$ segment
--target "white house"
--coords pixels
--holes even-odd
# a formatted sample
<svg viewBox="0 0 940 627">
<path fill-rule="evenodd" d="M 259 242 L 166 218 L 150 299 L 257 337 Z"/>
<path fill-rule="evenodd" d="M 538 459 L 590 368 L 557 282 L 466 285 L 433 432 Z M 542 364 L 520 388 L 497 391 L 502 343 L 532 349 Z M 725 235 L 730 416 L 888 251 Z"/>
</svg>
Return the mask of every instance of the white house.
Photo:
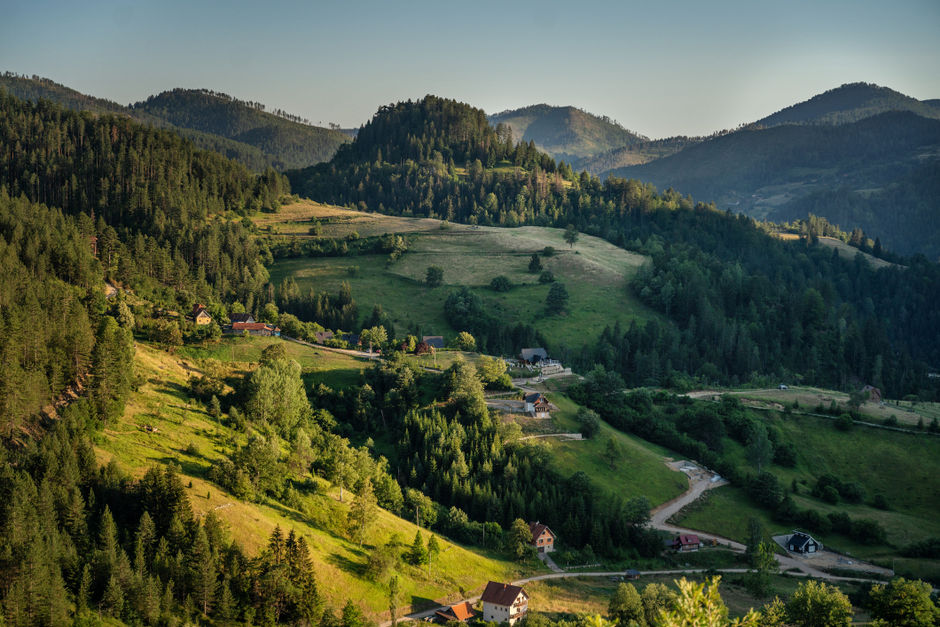
<svg viewBox="0 0 940 627">
<path fill-rule="evenodd" d="M 505 622 L 511 625 L 524 618 L 527 611 L 528 595 L 521 587 L 508 584 L 489 581 L 481 597 L 483 608 L 483 620 L 499 623 Z"/>
</svg>

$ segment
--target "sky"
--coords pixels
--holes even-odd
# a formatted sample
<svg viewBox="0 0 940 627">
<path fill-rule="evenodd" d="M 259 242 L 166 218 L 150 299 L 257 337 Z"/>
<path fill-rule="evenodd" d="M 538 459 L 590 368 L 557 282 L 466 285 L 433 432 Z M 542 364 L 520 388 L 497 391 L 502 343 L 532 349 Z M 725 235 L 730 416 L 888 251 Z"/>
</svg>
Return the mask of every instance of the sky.
<svg viewBox="0 0 940 627">
<path fill-rule="evenodd" d="M 383 104 L 434 94 L 464 101 L 492 113 L 534 104 L 571 105 L 617 120 L 627 128 L 654 138 L 676 135 L 700 135 L 750 122 L 841 84 L 862 81 L 887 86 L 919 99 L 940 98 L 940 0 L 773 1 L 698 0 L 538 2 L 477 0 L 470 2 L 379 0 L 286 1 L 114 0 L 0 0 L 0 70 L 46 77 L 85 93 L 127 104 L 174 87 L 211 89 L 287 111 L 323 125 L 360 126 Z"/>
</svg>

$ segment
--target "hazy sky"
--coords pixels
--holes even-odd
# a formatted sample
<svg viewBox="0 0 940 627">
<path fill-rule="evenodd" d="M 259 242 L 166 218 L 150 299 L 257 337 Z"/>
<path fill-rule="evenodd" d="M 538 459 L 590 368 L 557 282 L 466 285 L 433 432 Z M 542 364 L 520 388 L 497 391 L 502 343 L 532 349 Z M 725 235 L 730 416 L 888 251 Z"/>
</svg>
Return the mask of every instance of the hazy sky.
<svg viewBox="0 0 940 627">
<path fill-rule="evenodd" d="M 248 2 L 45 0 L 0 1 L 0 69 L 44 76 L 81 91 L 125 104 L 174 87 L 208 88 L 283 109 L 318 122 L 357 126 L 368 119 L 380 105 L 431 93 L 466 101 L 491 113 L 541 102 L 575 106 L 616 119 L 626 127 L 652 137 L 707 133 L 756 119 L 843 83 L 861 81 L 884 85 L 920 99 L 940 98 L 940 0 L 764 1 L 699 0 L 534 2 L 361 1 L 295 2 L 280 0 Z"/>
</svg>

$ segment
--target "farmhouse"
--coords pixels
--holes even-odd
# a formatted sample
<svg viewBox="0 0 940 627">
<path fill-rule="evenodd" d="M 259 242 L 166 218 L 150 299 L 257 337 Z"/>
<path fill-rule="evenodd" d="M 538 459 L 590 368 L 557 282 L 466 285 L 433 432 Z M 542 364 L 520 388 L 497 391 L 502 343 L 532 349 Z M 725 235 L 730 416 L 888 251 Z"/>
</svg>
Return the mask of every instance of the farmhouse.
<svg viewBox="0 0 940 627">
<path fill-rule="evenodd" d="M 822 545 L 808 534 L 794 530 L 792 534 L 787 540 L 786 546 L 789 551 L 803 554 L 814 553 L 822 549 Z"/>
<path fill-rule="evenodd" d="M 191 316 L 196 325 L 207 325 L 212 322 L 212 318 L 207 311 L 205 305 L 201 304 L 195 304 L 192 309 Z"/>
<path fill-rule="evenodd" d="M 675 538 L 672 544 L 673 549 L 679 552 L 686 552 L 697 551 L 701 546 L 701 542 L 697 535 L 691 534 L 682 534 Z"/>
<path fill-rule="evenodd" d="M 525 617 L 527 610 L 528 595 L 521 587 L 508 584 L 489 581 L 481 597 L 483 609 L 483 621 L 492 621 L 498 623 L 507 622 L 510 626 Z"/>
<path fill-rule="evenodd" d="M 229 318 L 232 323 L 255 323 L 256 321 L 250 313 L 229 313 Z"/>
<path fill-rule="evenodd" d="M 454 621 L 461 622 L 465 622 L 475 617 L 478 614 L 473 610 L 471 605 L 467 600 L 458 604 L 450 606 L 442 610 L 438 610 L 435 614 L 437 618 L 446 622 Z"/>
<path fill-rule="evenodd" d="M 534 392 L 524 395 L 524 411 L 531 414 L 536 418 L 548 418 L 550 410 L 549 403 L 542 393 Z"/>
<path fill-rule="evenodd" d="M 435 349 L 442 349 L 446 346 L 442 336 L 432 336 L 428 335 L 422 337 L 422 342 Z"/>
<path fill-rule="evenodd" d="M 269 324 L 256 322 L 251 323 L 245 322 L 234 322 L 231 327 L 232 332 L 238 334 L 246 332 L 250 335 L 257 336 L 280 336 L 280 328 Z"/>
<path fill-rule="evenodd" d="M 545 525 L 537 521 L 529 523 L 529 528 L 532 535 L 531 544 L 536 547 L 538 553 L 546 553 L 554 551 L 554 544 L 555 534 Z"/>
<path fill-rule="evenodd" d="M 547 351 L 543 348 L 538 347 L 534 348 L 524 348 L 520 350 L 519 360 L 525 364 L 535 364 L 548 359 Z"/>
</svg>

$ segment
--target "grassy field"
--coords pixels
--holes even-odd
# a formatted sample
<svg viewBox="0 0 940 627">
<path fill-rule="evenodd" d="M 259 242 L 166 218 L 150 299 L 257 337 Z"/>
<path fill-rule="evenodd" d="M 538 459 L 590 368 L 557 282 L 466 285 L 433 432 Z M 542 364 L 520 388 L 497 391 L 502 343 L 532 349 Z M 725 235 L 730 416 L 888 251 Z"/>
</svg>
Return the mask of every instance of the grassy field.
<svg viewBox="0 0 940 627">
<path fill-rule="evenodd" d="M 819 244 L 832 248 L 838 251 L 840 258 L 852 260 L 857 254 L 861 254 L 876 270 L 885 267 L 899 265 L 884 260 L 862 251 L 836 238 L 823 236 L 818 238 Z M 793 233 L 775 233 L 776 237 L 783 240 L 796 240 L 800 238 L 800 235 Z"/>
<path fill-rule="evenodd" d="M 139 477 L 151 466 L 174 462 L 180 464 L 193 509 L 200 515 L 214 510 L 227 526 L 228 532 L 250 555 L 258 551 L 276 524 L 294 530 L 309 539 L 319 589 L 324 593 L 333 607 L 340 608 L 347 599 L 358 601 L 366 612 L 377 617 L 388 608 L 385 581 L 371 582 L 361 576 L 370 549 L 397 536 L 403 543 L 411 543 L 417 527 L 382 510 L 366 544 L 361 548 L 346 540 L 341 524 L 353 495 L 347 494 L 346 503 L 339 503 L 338 492 L 319 479 L 319 492 L 302 496 L 303 507 L 294 510 L 272 501 L 256 504 L 241 502 L 204 478 L 211 463 L 227 454 L 231 444 L 245 437 L 209 417 L 201 406 L 187 399 L 185 388 L 189 375 L 201 372 L 195 359 L 185 354 L 171 355 L 139 343 L 135 363 L 144 383 L 132 394 L 122 419 L 104 430 L 97 443 L 96 452 L 101 463 L 114 459 L 122 470 Z M 440 538 L 443 550 L 429 577 L 426 570 L 402 565 L 398 572 L 402 580 L 402 603 L 426 604 L 431 600 L 457 599 L 464 592 L 476 591 L 490 579 L 508 580 L 518 576 L 514 566 L 497 557 L 471 552 Z M 236 355 L 260 350 L 262 342 L 247 341 L 245 346 L 236 346 Z M 318 356 L 309 356 L 304 362 L 318 362 Z M 155 433 L 144 430 L 145 424 L 156 428 Z M 239 368 L 245 364 L 237 363 L 230 367 Z"/>
<path fill-rule="evenodd" d="M 533 441 L 550 451 L 554 464 L 565 477 L 583 470 L 594 484 L 611 495 L 626 498 L 646 495 L 653 507 L 671 499 L 688 489 L 688 482 L 684 474 L 672 470 L 665 465 L 665 461 L 672 458 L 667 450 L 617 430 L 602 422 L 600 432 L 590 440 L 573 441 L 550 438 L 541 438 Z M 578 406 L 572 401 L 559 393 L 550 393 L 547 398 L 560 409 L 552 414 L 551 421 L 556 432 L 578 432 L 578 425 L 574 417 Z M 612 469 L 603 455 L 608 438 L 614 438 L 623 453 Z"/>
<path fill-rule="evenodd" d="M 272 282 L 276 284 L 291 275 L 302 289 L 336 292 L 344 280 L 349 282 L 363 317 L 377 304 L 382 305 L 400 332 L 416 329 L 421 333 L 451 336 L 455 333 L 443 317 L 443 303 L 454 286 L 469 286 L 483 298 L 490 313 L 504 321 L 530 323 L 556 344 L 577 348 L 594 339 L 606 325 L 654 318 L 658 315 L 634 299 L 626 289 L 627 282 L 647 259 L 598 239 L 583 234 L 573 249 L 564 244 L 562 230 L 542 227 L 503 228 L 450 225 L 441 230 L 440 222 L 378 215 L 328 208 L 333 212 L 345 212 L 355 217 L 324 224 L 324 235 L 340 236 L 348 224 L 368 224 L 370 233 L 400 232 L 411 233 L 408 253 L 390 266 L 384 254 L 352 257 L 278 260 L 270 269 Z M 567 287 L 570 296 L 568 311 L 560 315 L 546 315 L 545 302 L 550 286 L 537 283 L 538 276 L 527 272 L 530 255 L 549 246 L 556 249 L 556 255 L 542 258 L 543 266 Z M 427 268 L 433 264 L 444 268 L 444 286 L 431 289 L 423 284 Z M 515 287 L 501 294 L 487 288 L 491 280 L 500 274 L 508 277 Z M 317 216 L 329 213 L 320 206 Z M 427 222 L 436 222 L 434 229 Z"/>
<path fill-rule="evenodd" d="M 826 546 L 861 558 L 887 563 L 898 554 L 897 549 L 911 543 L 940 535 L 940 492 L 937 488 L 940 471 L 940 438 L 860 427 L 847 432 L 838 431 L 831 422 L 811 417 L 762 412 L 765 422 L 797 446 L 797 466 L 791 469 L 774 466 L 770 469 L 787 489 L 796 481 L 800 493 L 792 496 L 799 507 L 815 509 L 825 514 L 841 510 L 854 519 L 872 519 L 884 525 L 890 546 L 871 546 L 859 544 L 840 535 L 826 534 L 819 537 Z M 713 491 L 704 504 L 685 510 L 680 522 L 685 526 L 717 533 L 741 541 L 747 540 L 747 522 L 751 515 L 761 520 L 769 530 L 778 533 L 789 532 L 788 526 L 772 522 L 767 512 L 754 506 L 741 489 L 728 486 Z M 866 497 L 863 503 L 830 505 L 809 495 L 817 477 L 829 472 L 844 482 L 857 482 L 865 488 Z M 748 464 L 743 446 L 727 441 L 726 454 L 743 468 Z M 869 505 L 878 493 L 886 497 L 890 510 L 880 510 Z M 929 570 L 939 565 L 926 559 L 920 566 Z"/>
<path fill-rule="evenodd" d="M 275 236 L 297 237 L 301 239 L 313 239 L 309 229 L 317 222 L 321 223 L 322 237 L 335 238 L 344 238 L 355 232 L 361 237 L 369 237 L 393 232 L 406 233 L 440 229 L 440 221 L 431 219 L 403 218 L 357 211 L 304 199 L 282 206 L 278 213 L 261 213 L 252 217 L 252 221 L 265 233 Z"/>
<path fill-rule="evenodd" d="M 802 411 L 813 411 L 819 404 L 828 409 L 832 401 L 844 407 L 849 399 L 848 394 L 835 391 L 803 386 L 789 386 L 789 389 L 783 390 L 776 388 L 757 390 L 737 390 L 724 392 L 744 399 L 765 403 L 778 403 L 781 410 L 783 405 L 792 406 L 796 401 Z M 888 400 L 884 404 L 868 401 L 862 404 L 859 410 L 861 415 L 879 422 L 894 416 L 902 426 L 916 426 L 921 419 L 926 426 L 935 418 L 940 418 L 940 403 L 902 401 Z"/>
<path fill-rule="evenodd" d="M 359 383 L 363 371 L 372 365 L 370 360 L 328 350 L 321 348 L 313 348 L 296 343 L 269 337 L 239 337 L 225 336 L 219 343 L 202 348 L 198 347 L 183 347 L 179 354 L 192 360 L 199 366 L 200 360 L 213 359 L 230 365 L 239 371 L 246 371 L 259 362 L 262 350 L 273 343 L 282 343 L 288 357 L 297 361 L 302 369 L 302 377 L 307 384 L 323 383 L 332 387 L 343 387 Z"/>
</svg>

